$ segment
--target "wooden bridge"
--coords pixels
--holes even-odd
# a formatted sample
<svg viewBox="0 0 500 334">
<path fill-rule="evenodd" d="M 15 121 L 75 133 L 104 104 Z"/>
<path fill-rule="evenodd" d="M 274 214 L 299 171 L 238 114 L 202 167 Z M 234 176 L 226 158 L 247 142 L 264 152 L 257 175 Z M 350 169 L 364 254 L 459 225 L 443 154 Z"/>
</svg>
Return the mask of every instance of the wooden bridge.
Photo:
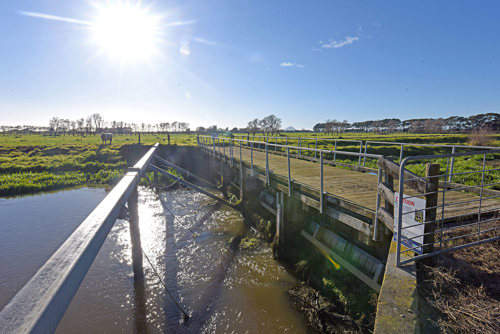
<svg viewBox="0 0 500 334">
<path fill-rule="evenodd" d="M 425 238 L 427 242 L 421 246 L 432 245 L 438 241 L 429 241 L 428 234 L 439 234 L 439 246 L 443 248 L 443 235 L 450 231 L 454 233 L 463 226 L 478 228 L 477 232 L 473 231 L 459 236 L 461 238 L 474 234 L 478 235 L 478 242 L 490 241 L 491 237 L 486 232 L 495 232 L 499 229 L 498 218 L 500 211 L 500 192 L 490 189 L 492 185 L 499 184 L 497 179 L 492 183 L 485 182 L 487 174 L 497 172 L 498 168 L 486 168 L 486 155 L 500 153 L 499 148 L 474 152 L 465 152 L 431 156 L 408 157 L 404 160 L 421 160 L 424 164 L 444 158 L 453 163 L 454 159 L 476 155 L 483 157 L 483 164 L 478 170 L 457 173 L 452 170 L 440 171 L 439 165 L 434 163 L 425 175 L 417 175 L 381 155 L 353 152 L 312 148 L 277 144 L 271 139 L 266 142 L 241 139 L 223 138 L 200 136 L 198 140 L 199 146 L 214 157 L 233 166 L 250 171 L 252 175 L 278 190 L 376 240 L 381 232 L 390 233 L 394 231 L 395 222 L 394 209 L 395 199 L 399 190 L 403 198 L 421 198 L 426 201 Z M 480 174 L 481 183 L 470 185 L 449 182 L 452 178 L 462 174 Z M 377 159 L 378 170 L 363 166 L 366 159 Z M 354 164 L 339 161 L 338 156 L 347 156 Z M 398 182 L 403 178 L 403 186 Z M 378 221 L 383 222 L 383 226 L 379 226 Z M 488 223 L 495 222 L 493 228 Z M 481 230 L 481 225 L 489 227 Z M 457 237 L 453 236 L 451 240 L 456 241 Z"/>
</svg>

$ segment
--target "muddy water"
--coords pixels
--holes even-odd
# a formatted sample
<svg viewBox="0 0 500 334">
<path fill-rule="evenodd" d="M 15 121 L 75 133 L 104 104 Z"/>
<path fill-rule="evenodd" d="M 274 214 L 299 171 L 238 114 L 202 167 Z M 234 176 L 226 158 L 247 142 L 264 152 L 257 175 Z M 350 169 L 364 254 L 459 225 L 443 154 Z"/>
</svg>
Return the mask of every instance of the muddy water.
<svg viewBox="0 0 500 334">
<path fill-rule="evenodd" d="M 252 249 L 239 249 L 233 239 L 242 235 L 251 237 L 255 235 L 253 231 L 247 228 L 241 215 L 238 211 L 224 207 L 203 195 L 187 190 L 164 191 L 159 194 L 142 187 L 139 193 L 139 208 L 141 239 L 145 255 L 144 262 L 145 281 L 143 285 L 134 284 L 128 223 L 125 219 L 118 219 L 114 226 L 59 326 L 57 333 L 128 333 L 132 332 L 207 333 L 307 333 L 301 315 L 291 308 L 286 292 L 296 281 L 283 267 L 273 260 L 270 246 L 262 242 Z M 169 292 L 190 315 L 189 321 L 183 322 L 180 312 L 160 282 L 164 282 Z M 4 306 L 13 293 L 5 297 L 4 269 L 0 276 L 0 307 Z M 32 242 L 21 247 L 25 249 L 43 247 Z M 8 255 L 2 252 L 0 265 L 9 262 Z M 104 194 L 96 193 L 95 200 L 99 201 Z M 5 240 L 3 232 L 0 236 L 0 245 Z M 63 234 L 62 241 L 69 233 L 63 230 Z M 23 244 L 22 236 L 17 242 Z M 60 234 L 54 230 L 51 235 Z M 160 277 L 155 274 L 154 267 Z M 36 268 L 27 271 L 34 272 Z"/>
</svg>

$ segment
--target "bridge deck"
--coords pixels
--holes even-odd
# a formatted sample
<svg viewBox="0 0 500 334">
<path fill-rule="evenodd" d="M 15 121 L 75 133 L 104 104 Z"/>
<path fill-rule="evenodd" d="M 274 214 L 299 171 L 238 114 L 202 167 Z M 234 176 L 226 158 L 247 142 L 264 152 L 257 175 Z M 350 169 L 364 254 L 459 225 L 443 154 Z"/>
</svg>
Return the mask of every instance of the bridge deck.
<svg viewBox="0 0 500 334">
<path fill-rule="evenodd" d="M 324 165 L 323 169 L 324 173 L 324 191 L 331 195 L 357 204 L 371 210 L 375 210 L 376 205 L 377 183 L 377 175 L 328 165 Z M 320 189 L 320 171 L 319 164 L 310 161 L 294 158 L 290 158 L 291 170 L 291 178 L 301 183 L 306 184 L 316 189 Z M 445 217 L 450 217 L 477 213 L 479 205 L 479 201 L 469 202 L 469 203 L 445 207 Z M 272 172 L 286 177 L 288 172 L 287 169 L 287 160 L 286 156 L 274 154 L 270 150 L 269 155 L 269 168 Z M 451 191 L 445 193 L 445 203 L 448 204 L 480 199 L 478 195 L 457 191 Z M 500 199 L 496 198 L 494 199 L 483 199 L 481 207 L 482 212 L 500 209 Z M 265 153 L 258 150 L 253 150 L 253 162 L 255 166 L 265 168 Z M 243 148 L 242 154 L 243 161 L 250 163 L 250 150 Z M 442 204 L 442 192 L 439 193 L 438 203 Z M 238 149 L 235 146 L 234 153 L 235 157 L 239 157 Z M 441 219 L 441 209 L 438 208 L 437 217 Z M 395 188 L 397 191 L 398 181 L 395 180 Z"/>
</svg>

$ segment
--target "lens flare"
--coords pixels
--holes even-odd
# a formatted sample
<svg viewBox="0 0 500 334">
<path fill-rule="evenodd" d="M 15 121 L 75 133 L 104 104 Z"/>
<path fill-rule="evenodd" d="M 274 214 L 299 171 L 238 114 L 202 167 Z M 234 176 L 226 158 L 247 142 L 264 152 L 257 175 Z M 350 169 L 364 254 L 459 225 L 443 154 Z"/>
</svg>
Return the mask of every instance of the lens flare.
<svg viewBox="0 0 500 334">
<path fill-rule="evenodd" d="M 107 54 L 112 57 L 127 61 L 146 60 L 153 55 L 159 52 L 158 45 L 161 40 L 161 32 L 160 25 L 161 17 L 152 15 L 149 7 L 141 7 L 140 1 L 136 5 L 126 2 L 121 2 L 109 3 L 105 6 L 97 6 L 98 13 L 94 20 L 90 23 L 90 28 L 92 32 L 92 41 L 98 45 L 100 52 Z"/>
</svg>

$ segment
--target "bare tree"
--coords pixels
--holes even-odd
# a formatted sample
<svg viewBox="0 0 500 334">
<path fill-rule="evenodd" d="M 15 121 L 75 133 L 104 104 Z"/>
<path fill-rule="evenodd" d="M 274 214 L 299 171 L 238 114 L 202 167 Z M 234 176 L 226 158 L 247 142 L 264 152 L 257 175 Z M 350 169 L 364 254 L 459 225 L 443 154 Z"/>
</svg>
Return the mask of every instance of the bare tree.
<svg viewBox="0 0 500 334">
<path fill-rule="evenodd" d="M 253 120 L 249 122 L 248 123 L 247 130 L 254 135 L 259 131 L 259 121 L 257 118 Z"/>
<path fill-rule="evenodd" d="M 90 116 L 93 123 L 95 129 L 95 133 L 100 132 L 104 125 L 104 120 L 102 116 L 98 113 L 95 113 Z"/>
<path fill-rule="evenodd" d="M 51 131 L 55 134 L 56 134 L 60 125 L 61 121 L 58 117 L 52 117 L 49 121 L 49 127 Z"/>
</svg>

